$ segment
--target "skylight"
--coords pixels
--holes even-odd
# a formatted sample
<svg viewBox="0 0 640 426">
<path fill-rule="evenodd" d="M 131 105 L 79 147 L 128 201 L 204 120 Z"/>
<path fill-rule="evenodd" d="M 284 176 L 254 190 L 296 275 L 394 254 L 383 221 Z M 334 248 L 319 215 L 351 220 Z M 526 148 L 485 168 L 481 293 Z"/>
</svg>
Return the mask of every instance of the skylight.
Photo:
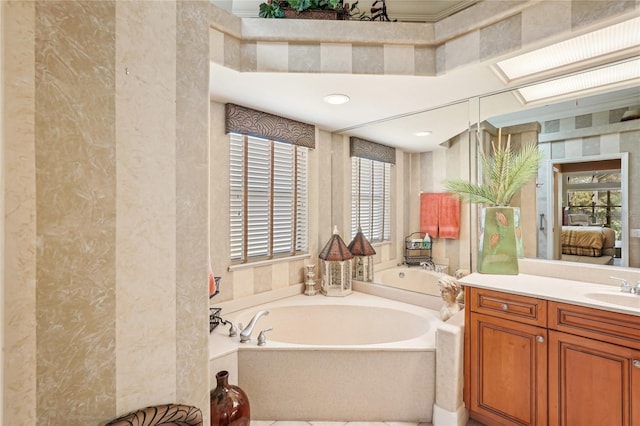
<svg viewBox="0 0 640 426">
<path fill-rule="evenodd" d="M 630 49 L 640 47 L 640 18 L 636 18 L 617 24 L 555 44 L 508 59 L 498 62 L 497 65 L 506 77 L 510 81 L 573 64 L 592 59 L 605 55 Z"/>
<path fill-rule="evenodd" d="M 577 74 L 529 86 L 523 87 L 517 90 L 526 102 L 530 102 L 564 95 L 619 83 L 629 82 L 632 80 L 640 78 L 640 58 L 636 58 L 622 63 Z"/>
</svg>

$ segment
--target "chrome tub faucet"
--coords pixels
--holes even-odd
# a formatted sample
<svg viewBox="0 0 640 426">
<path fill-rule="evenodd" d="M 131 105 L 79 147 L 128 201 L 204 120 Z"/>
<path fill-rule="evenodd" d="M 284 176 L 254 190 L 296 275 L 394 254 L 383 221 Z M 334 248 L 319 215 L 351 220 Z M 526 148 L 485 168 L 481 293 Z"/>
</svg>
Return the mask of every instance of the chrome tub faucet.
<svg viewBox="0 0 640 426">
<path fill-rule="evenodd" d="M 240 335 L 240 342 L 243 343 L 250 341 L 252 332 L 259 318 L 269 314 L 269 311 L 265 310 L 261 310 L 256 313 L 249 323 L 246 328 L 243 329 L 242 324 L 239 324 L 241 330 Z"/>
</svg>

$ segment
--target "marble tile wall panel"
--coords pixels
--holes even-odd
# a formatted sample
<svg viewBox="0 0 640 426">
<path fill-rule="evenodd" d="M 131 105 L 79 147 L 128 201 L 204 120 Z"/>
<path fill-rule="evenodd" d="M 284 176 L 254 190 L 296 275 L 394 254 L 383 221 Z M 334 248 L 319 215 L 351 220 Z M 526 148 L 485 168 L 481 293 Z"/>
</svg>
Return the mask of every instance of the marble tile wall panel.
<svg viewBox="0 0 640 426">
<path fill-rule="evenodd" d="M 622 152 L 620 146 L 620 133 L 610 133 L 601 135 L 599 141 L 600 145 L 599 149 L 601 154 L 606 155 L 606 154 L 617 153 Z"/>
<path fill-rule="evenodd" d="M 305 273 L 304 266 L 307 261 L 303 260 L 298 260 L 289 262 L 289 285 L 294 285 L 304 283 L 305 277 Z M 309 259 L 312 261 L 317 259 L 317 257 Z"/>
<path fill-rule="evenodd" d="M 226 46 L 225 43 L 225 34 L 212 28 L 209 33 L 209 42 L 211 47 L 209 56 L 211 61 L 219 65 L 225 65 L 225 56 L 227 55 L 227 51 L 231 51 L 233 46 Z"/>
<path fill-rule="evenodd" d="M 148 405 L 153 401 L 176 401 L 176 228 L 176 148 L 175 144 L 176 126 L 176 6 L 174 2 L 163 2 L 152 6 L 146 2 L 122 2 L 117 7 L 117 72 L 116 76 L 117 116 L 118 209 L 117 316 L 117 415 Z M 154 21 L 153 27 L 144 23 Z M 145 365 L 144 374 L 139 368 Z"/>
<path fill-rule="evenodd" d="M 565 142 L 555 142 L 551 144 L 551 158 L 554 159 L 561 159 L 566 157 L 565 152 Z"/>
<path fill-rule="evenodd" d="M 273 290 L 287 287 L 289 284 L 289 262 L 279 262 L 274 264 L 273 264 L 270 272 L 271 274 L 271 286 Z"/>
<path fill-rule="evenodd" d="M 559 119 L 554 119 L 556 120 L 551 120 L 543 122 L 543 133 L 552 133 L 559 132 L 560 130 L 560 123 Z"/>
<path fill-rule="evenodd" d="M 436 74 L 436 49 L 432 47 L 415 47 L 414 52 L 415 74 L 418 75 L 427 75 L 432 76 Z"/>
<path fill-rule="evenodd" d="M 413 45 L 383 45 L 384 53 L 384 74 L 399 75 L 415 75 L 415 54 Z"/>
<path fill-rule="evenodd" d="M 353 73 L 358 74 L 384 74 L 384 51 L 382 46 L 376 46 L 354 45 L 352 48 L 352 53 Z"/>
<path fill-rule="evenodd" d="M 236 299 L 254 294 L 254 273 L 253 269 L 246 268 L 248 269 L 240 269 L 233 271 L 232 290 L 232 299 Z"/>
<path fill-rule="evenodd" d="M 578 157 L 582 156 L 582 145 L 583 141 L 580 137 L 576 139 L 569 139 L 564 142 L 564 150 L 565 150 L 564 154 L 565 158 L 569 158 Z"/>
<path fill-rule="evenodd" d="M 253 294 L 257 294 L 266 292 L 272 289 L 272 265 L 267 265 L 253 268 L 254 273 L 253 290 Z"/>
<path fill-rule="evenodd" d="M 580 115 L 575 117 L 575 129 L 590 127 L 592 126 L 592 114 L 586 114 L 584 115 Z"/>
<path fill-rule="evenodd" d="M 582 156 L 599 155 L 600 153 L 600 147 L 601 145 L 600 140 L 600 136 L 587 137 L 583 139 L 582 144 Z"/>
<path fill-rule="evenodd" d="M 595 126 L 600 126 L 610 124 L 609 117 L 609 111 L 603 111 L 601 112 L 596 112 L 592 114 L 592 125 Z"/>
<path fill-rule="evenodd" d="M 190 404 L 200 408 L 205 419 L 209 418 L 209 360 L 208 341 L 209 337 L 208 320 L 208 239 L 209 153 L 209 31 L 208 0 L 178 0 L 177 4 L 176 55 L 176 80 L 175 84 L 176 102 L 176 133 L 175 138 L 176 178 L 176 247 L 176 337 L 176 401 Z"/>
<path fill-rule="evenodd" d="M 346 73 L 350 74 L 352 71 L 352 55 L 351 51 L 352 49 L 351 44 L 327 43 L 321 43 L 320 47 L 321 51 L 321 72 L 326 73 Z"/>
<path fill-rule="evenodd" d="M 244 72 L 254 72 L 258 70 L 257 63 L 257 44 L 254 42 L 243 42 L 240 47 L 241 63 L 240 70 Z"/>
<path fill-rule="evenodd" d="M 521 15 L 518 14 L 486 27 L 480 30 L 480 49 L 479 56 L 481 61 L 510 52 L 517 50 L 522 46 L 522 24 Z"/>
<path fill-rule="evenodd" d="M 115 267 L 116 246 L 115 159 L 115 2 L 52 2 L 42 1 L 35 4 L 35 54 L 36 84 L 35 109 L 37 261 L 36 267 L 37 333 L 37 424 L 94 425 L 105 420 L 115 411 Z"/>
<path fill-rule="evenodd" d="M 261 72 L 274 71 L 288 71 L 289 67 L 288 43 L 282 42 L 256 42 L 257 54 L 257 71 Z"/>
<path fill-rule="evenodd" d="M 2 271 L 4 283 L 3 302 L 3 345 L 4 363 L 3 392 L 4 418 L 13 420 L 14 424 L 36 425 L 36 211 L 35 132 L 35 62 L 34 52 L 35 38 L 35 2 L 6 2 L 0 6 L 2 15 L 3 63 L 3 114 L 4 187 L 4 257 L 2 261 Z"/>
<path fill-rule="evenodd" d="M 571 0 L 571 21 L 572 29 L 576 29 L 605 19 L 612 16 L 629 11 L 633 11 L 636 7 L 636 1 L 630 0 L 623 1 L 611 0 L 600 0 L 596 1 L 590 0 Z"/>
<path fill-rule="evenodd" d="M 296 72 L 315 73 L 320 72 L 321 66 L 320 64 L 321 60 L 320 44 L 311 44 L 289 43 L 288 56 L 289 72 Z"/>
<path fill-rule="evenodd" d="M 477 63 L 480 59 L 480 35 L 479 31 L 475 31 L 445 43 L 445 67 L 446 71 L 451 70 L 463 65 L 471 63 Z M 439 73 L 441 70 L 439 67 L 438 69 Z"/>
<path fill-rule="evenodd" d="M 240 70 L 242 61 L 241 50 L 241 44 L 239 39 L 225 34 L 224 39 L 224 43 L 223 47 L 224 51 L 224 65 L 229 68 L 236 70 Z"/>
<path fill-rule="evenodd" d="M 528 9 L 522 10 L 522 41 L 523 45 L 536 42 L 547 37 L 570 30 L 571 26 L 571 1 L 543 1 Z"/>
</svg>

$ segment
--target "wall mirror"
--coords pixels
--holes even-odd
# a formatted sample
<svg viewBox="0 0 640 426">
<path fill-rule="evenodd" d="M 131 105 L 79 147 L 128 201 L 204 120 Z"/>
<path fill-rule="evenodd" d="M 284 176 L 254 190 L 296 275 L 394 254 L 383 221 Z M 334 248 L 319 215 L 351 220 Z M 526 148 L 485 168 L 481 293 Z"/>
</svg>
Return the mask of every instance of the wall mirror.
<svg viewBox="0 0 640 426">
<path fill-rule="evenodd" d="M 526 257 L 607 265 L 640 267 L 640 248 L 634 235 L 640 224 L 640 192 L 632 184 L 639 181 L 640 165 L 640 120 L 629 111 L 640 109 L 640 86 L 631 86 L 578 97 L 574 97 L 525 109 L 516 105 L 520 97 L 518 90 L 493 95 L 480 99 L 480 110 L 489 110 L 486 114 L 480 113 L 492 126 L 507 128 L 532 124 L 539 127 L 538 142 L 544 153 L 544 158 L 535 183 L 535 201 L 525 202 L 525 206 L 533 213 L 528 220 L 534 222 L 534 237 L 524 243 L 533 247 Z M 600 229 L 606 236 L 588 242 L 588 232 Z M 584 249 L 572 246 L 576 239 L 583 241 Z M 508 111 L 494 116 L 493 112 L 504 107 Z"/>
<path fill-rule="evenodd" d="M 640 201 L 640 179 L 640 120 L 637 112 L 640 108 L 640 86 L 636 78 L 631 84 L 566 96 L 556 99 L 525 103 L 518 89 L 507 90 L 458 103 L 454 107 L 446 106 L 412 116 L 411 120 L 447 120 L 447 112 L 460 128 L 460 133 L 468 137 L 469 152 L 459 154 L 461 158 L 465 156 L 479 169 L 478 146 L 475 129 L 485 130 L 485 137 L 496 136 L 498 127 L 531 135 L 531 128 L 545 156 L 536 179 L 530 186 L 527 195 L 519 198 L 525 232 L 525 257 L 564 262 L 574 262 L 639 268 L 640 264 Z M 580 232 L 597 227 L 606 235 L 599 250 L 570 254 L 562 253 L 562 232 L 569 227 L 581 227 Z M 478 236 L 476 220 L 477 210 L 473 205 L 470 216 L 469 251 L 475 258 Z M 421 190 L 441 190 L 439 182 L 427 183 L 433 187 L 425 188 L 423 179 Z M 587 216 L 585 221 L 577 224 L 572 220 Z M 478 179 L 479 172 L 469 177 L 472 181 Z M 447 271 L 453 275 L 455 265 Z"/>
</svg>

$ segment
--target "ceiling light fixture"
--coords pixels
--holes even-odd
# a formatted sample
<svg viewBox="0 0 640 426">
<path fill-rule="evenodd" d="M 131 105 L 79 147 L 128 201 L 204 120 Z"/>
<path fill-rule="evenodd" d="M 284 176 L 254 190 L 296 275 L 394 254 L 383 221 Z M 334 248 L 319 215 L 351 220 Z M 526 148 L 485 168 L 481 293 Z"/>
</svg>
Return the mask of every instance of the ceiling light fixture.
<svg viewBox="0 0 640 426">
<path fill-rule="evenodd" d="M 526 102 L 531 102 L 569 94 L 614 84 L 628 82 L 640 78 L 640 59 L 635 59 L 612 66 L 591 70 L 566 77 L 524 87 L 517 90 Z"/>
<path fill-rule="evenodd" d="M 432 132 L 427 130 L 428 131 L 419 131 L 414 133 L 415 136 L 424 137 L 424 136 L 428 136 L 432 134 Z"/>
<path fill-rule="evenodd" d="M 636 18 L 539 49 L 508 59 L 498 62 L 497 65 L 509 81 L 558 68 L 578 63 L 613 53 L 635 48 L 640 44 L 640 18 Z"/>
<path fill-rule="evenodd" d="M 334 105 L 338 105 L 347 103 L 350 99 L 348 95 L 342 94 L 332 94 L 328 95 L 323 98 L 324 102 Z"/>
</svg>

